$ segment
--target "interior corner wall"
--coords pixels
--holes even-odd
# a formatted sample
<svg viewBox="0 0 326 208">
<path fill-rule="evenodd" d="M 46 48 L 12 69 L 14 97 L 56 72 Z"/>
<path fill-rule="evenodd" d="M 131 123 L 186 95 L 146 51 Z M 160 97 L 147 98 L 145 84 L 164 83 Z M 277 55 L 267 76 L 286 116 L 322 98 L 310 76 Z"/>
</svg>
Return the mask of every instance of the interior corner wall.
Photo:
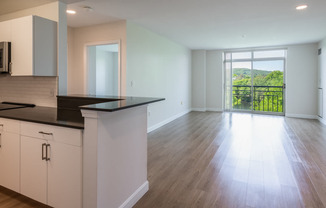
<svg viewBox="0 0 326 208">
<path fill-rule="evenodd" d="M 158 97 L 165 98 L 165 101 L 150 104 L 148 108 L 148 126 L 150 131 L 190 111 L 191 107 L 191 51 L 187 48 L 131 22 L 127 22 L 127 96 L 154 97 Z"/>
<path fill-rule="evenodd" d="M 67 25 L 66 4 L 62 3 L 63 2 L 58 2 L 58 7 L 57 11 L 58 15 L 58 24 L 57 29 L 58 27 L 57 35 L 58 39 L 57 50 L 57 55 L 58 59 L 57 60 L 57 68 L 58 84 L 58 88 L 59 94 L 67 94 L 67 77 L 68 63 L 67 40 Z"/>
<path fill-rule="evenodd" d="M 125 95 L 126 91 L 125 84 L 126 76 L 126 21 L 124 20 L 114 22 L 105 24 L 76 28 L 69 28 L 68 31 L 68 94 L 82 94 L 87 92 L 86 85 L 87 76 L 86 69 L 86 45 L 89 44 L 98 43 L 96 44 L 112 41 L 120 40 L 120 53 L 121 57 L 120 61 L 121 73 L 121 95 Z"/>
<path fill-rule="evenodd" d="M 206 54 L 206 110 L 209 111 L 223 111 L 223 104 L 224 94 L 223 89 L 224 91 L 223 82 L 224 78 L 222 77 L 224 76 L 223 69 L 223 51 L 217 50 L 213 50 L 211 51 L 207 51 Z"/>
<path fill-rule="evenodd" d="M 223 111 L 223 61 L 222 57 L 223 55 L 223 51 L 217 50 L 206 51 L 204 50 L 193 50 L 192 53 L 192 109 L 195 111 Z"/>
<path fill-rule="evenodd" d="M 191 58 L 192 76 L 192 110 L 197 111 L 206 111 L 206 51 L 204 50 L 194 50 L 190 53 L 192 54 Z"/>
<path fill-rule="evenodd" d="M 313 43 L 309 44 L 305 44 L 288 46 L 287 54 L 286 75 L 285 73 L 286 83 L 286 94 L 285 105 L 286 107 L 285 112 L 286 116 L 290 117 L 311 118 L 316 118 L 317 112 L 317 74 L 318 68 L 317 47 L 317 43 Z"/>
<path fill-rule="evenodd" d="M 321 88 L 322 88 L 322 96 L 318 99 L 321 99 L 321 109 L 322 113 L 321 118 L 319 118 L 320 121 L 326 125 L 326 38 L 319 42 L 318 47 L 321 51 L 322 52 L 318 57 L 318 76 L 319 74 L 318 81 L 318 87 Z"/>
</svg>

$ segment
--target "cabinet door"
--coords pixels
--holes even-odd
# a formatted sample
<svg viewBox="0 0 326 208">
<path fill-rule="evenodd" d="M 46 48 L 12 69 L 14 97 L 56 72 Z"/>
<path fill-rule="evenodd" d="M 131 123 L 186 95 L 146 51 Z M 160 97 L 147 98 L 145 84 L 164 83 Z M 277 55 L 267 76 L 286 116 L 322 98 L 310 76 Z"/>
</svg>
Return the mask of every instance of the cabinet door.
<svg viewBox="0 0 326 208">
<path fill-rule="evenodd" d="M 0 22 L 0 39 L 1 43 L 3 41 L 10 42 L 11 40 L 11 21 L 3 21 L 5 22 Z"/>
<path fill-rule="evenodd" d="M 20 135 L 18 134 L 6 132 L 1 132 L 3 133 L 0 133 L 0 165 L 1 169 L 0 174 L 0 185 L 12 190 L 18 192 L 20 191 L 19 186 L 19 171 L 20 171 L 19 167 L 20 163 L 19 164 L 20 158 Z"/>
<path fill-rule="evenodd" d="M 34 56 L 33 63 L 33 75 L 38 76 L 57 76 L 57 23 L 53 21 L 44 18 L 33 16 L 33 52 Z"/>
<path fill-rule="evenodd" d="M 49 141 L 49 155 L 50 160 L 48 162 L 48 205 L 58 208 L 63 208 L 67 207 L 72 208 L 78 208 L 82 207 L 82 198 L 81 200 L 82 193 L 82 162 L 81 160 L 82 156 L 82 147 L 55 142 Z"/>
<path fill-rule="evenodd" d="M 12 61 L 12 75 L 32 75 L 33 71 L 33 31 L 32 16 L 27 16 L 29 17 L 24 17 L 11 20 L 11 25 L 12 31 L 11 35 Z"/>
<path fill-rule="evenodd" d="M 41 202 L 45 204 L 47 203 L 47 164 L 46 160 L 42 160 L 42 156 L 45 155 L 45 149 L 43 147 L 46 142 L 45 140 L 38 139 L 30 137 L 21 136 L 21 194 L 25 195 L 37 201 Z"/>
</svg>

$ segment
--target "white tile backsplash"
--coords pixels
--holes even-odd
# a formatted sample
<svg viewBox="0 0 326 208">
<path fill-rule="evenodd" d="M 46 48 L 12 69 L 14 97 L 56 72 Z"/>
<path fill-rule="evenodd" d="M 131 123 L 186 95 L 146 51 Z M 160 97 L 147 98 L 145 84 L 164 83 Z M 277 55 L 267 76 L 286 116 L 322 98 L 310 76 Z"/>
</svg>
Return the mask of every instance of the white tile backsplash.
<svg viewBox="0 0 326 208">
<path fill-rule="evenodd" d="M 58 77 L 44 77 L 22 76 L 15 77 L 7 76 L 0 76 L 0 101 L 9 101 L 14 102 L 29 103 L 39 105 L 37 106 L 56 107 L 57 105 L 57 98 L 56 98 L 58 86 Z"/>
</svg>

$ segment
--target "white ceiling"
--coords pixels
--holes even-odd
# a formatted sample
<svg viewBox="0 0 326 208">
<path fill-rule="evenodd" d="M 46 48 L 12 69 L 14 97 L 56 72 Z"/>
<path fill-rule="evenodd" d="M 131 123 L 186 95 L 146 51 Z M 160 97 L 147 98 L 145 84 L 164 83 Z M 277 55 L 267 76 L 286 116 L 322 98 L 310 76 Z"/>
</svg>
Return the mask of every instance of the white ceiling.
<svg viewBox="0 0 326 208">
<path fill-rule="evenodd" d="M 192 49 L 211 49 L 251 47 L 272 46 L 303 43 L 316 42 L 326 37 L 326 0 L 279 0 L 87 0 L 68 5 L 68 8 L 76 9 L 78 13 L 74 16 L 68 16 L 68 23 L 70 26 L 77 27 L 103 23 L 120 19 L 127 19 L 166 37 L 184 45 Z M 304 11 L 296 11 L 295 6 L 303 3 L 307 3 L 309 7 Z M 93 8 L 93 12 L 87 12 L 82 9 L 83 6 L 89 6 Z"/>
<path fill-rule="evenodd" d="M 89 0 L 85 1 L 75 0 L 59 0 L 68 4 L 66 7 L 76 9 L 78 13 L 74 16 L 68 15 L 68 25 L 74 27 L 86 26 L 124 19 L 134 22 L 152 31 L 184 45 L 192 49 L 214 49 L 271 46 L 316 42 L 326 37 L 326 0 L 320 0 L 218 0 Z M 57 0 L 0 0 L 0 15 L 52 2 Z M 303 11 L 296 11 L 295 6 L 306 2 L 309 6 L 307 10 Z M 93 12 L 89 12 L 82 8 L 85 6 L 89 6 L 93 8 Z"/>
<path fill-rule="evenodd" d="M 14 12 L 25 9 L 31 8 L 49 3 L 59 1 L 57 0 L 0 0 L 0 15 L 2 15 Z M 76 2 L 81 0 L 60 0 L 60 1 L 65 3 L 68 4 Z"/>
<path fill-rule="evenodd" d="M 54 0 L 0 0 L 0 15 L 2 15 L 14 12 L 21 10 L 38 6 L 44 4 L 50 3 L 56 1 Z"/>
</svg>

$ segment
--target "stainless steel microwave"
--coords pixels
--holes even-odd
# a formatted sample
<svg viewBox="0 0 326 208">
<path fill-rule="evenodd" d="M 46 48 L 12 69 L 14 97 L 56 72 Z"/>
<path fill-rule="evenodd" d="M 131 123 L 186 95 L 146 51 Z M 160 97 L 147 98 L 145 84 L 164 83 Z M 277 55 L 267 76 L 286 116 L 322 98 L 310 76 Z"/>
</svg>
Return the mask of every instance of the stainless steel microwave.
<svg viewBox="0 0 326 208">
<path fill-rule="evenodd" d="M 11 71 L 11 43 L 9 42 L 0 42 L 0 72 L 3 73 L 10 73 Z"/>
</svg>

